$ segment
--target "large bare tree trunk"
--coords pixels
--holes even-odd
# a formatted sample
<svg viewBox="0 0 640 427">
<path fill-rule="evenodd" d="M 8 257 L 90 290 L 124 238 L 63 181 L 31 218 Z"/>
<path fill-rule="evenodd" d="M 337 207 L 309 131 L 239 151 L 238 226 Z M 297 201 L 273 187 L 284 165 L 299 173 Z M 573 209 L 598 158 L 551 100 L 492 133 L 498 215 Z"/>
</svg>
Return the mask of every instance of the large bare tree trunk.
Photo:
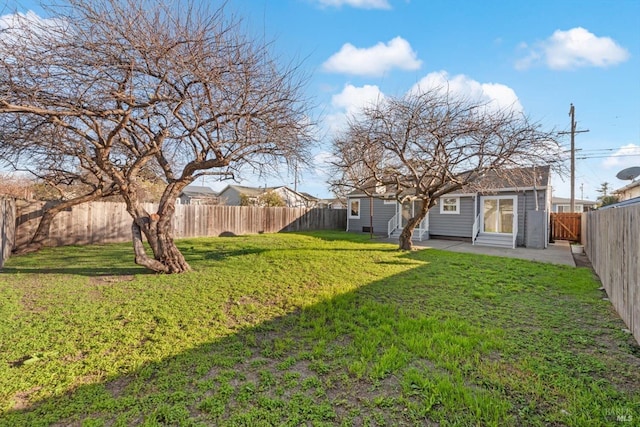
<svg viewBox="0 0 640 427">
<path fill-rule="evenodd" d="M 154 271 L 169 274 L 186 272 L 192 270 L 180 251 L 174 243 L 171 223 L 175 210 L 175 193 L 179 192 L 184 185 L 176 186 L 172 184 L 162 198 L 158 207 L 158 213 L 148 214 L 134 196 L 135 190 L 124 195 L 129 211 L 133 218 L 132 233 L 136 263 Z M 153 258 L 148 256 L 144 247 L 142 239 L 143 233 L 153 252 Z"/>
<path fill-rule="evenodd" d="M 419 215 L 409 219 L 406 225 L 403 229 L 400 235 L 399 240 L 399 249 L 408 251 L 412 250 L 412 236 L 413 232 L 418 224 L 422 221 L 423 217 L 420 219 Z"/>
<path fill-rule="evenodd" d="M 158 214 L 153 214 L 148 218 L 140 218 L 133 221 L 132 230 L 135 258 L 136 263 L 156 272 L 167 273 L 180 273 L 192 270 L 182 254 L 176 246 L 169 230 L 170 222 L 163 222 L 155 220 Z M 146 238 L 150 245 L 154 254 L 153 258 L 148 256 L 143 245 L 142 236 L 143 229 Z"/>
<path fill-rule="evenodd" d="M 403 229 L 400 235 L 399 240 L 399 250 L 405 250 L 410 251 L 413 247 L 412 238 L 413 232 L 416 228 L 426 216 L 433 202 L 424 200 L 419 210 L 415 216 L 407 220 L 407 224 Z"/>
</svg>

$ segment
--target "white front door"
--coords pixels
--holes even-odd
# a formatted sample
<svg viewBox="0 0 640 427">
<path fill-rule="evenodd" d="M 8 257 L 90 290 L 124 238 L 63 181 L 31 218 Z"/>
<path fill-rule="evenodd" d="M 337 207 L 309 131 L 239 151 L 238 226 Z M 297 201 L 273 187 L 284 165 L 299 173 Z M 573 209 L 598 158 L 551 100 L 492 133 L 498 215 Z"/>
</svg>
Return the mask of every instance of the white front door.
<svg viewBox="0 0 640 427">
<path fill-rule="evenodd" d="M 483 196 L 481 199 L 481 211 L 482 217 L 481 221 L 482 227 L 482 232 L 491 233 L 512 234 L 514 229 L 514 222 L 518 219 L 516 218 L 517 206 L 517 200 L 516 196 Z"/>
</svg>

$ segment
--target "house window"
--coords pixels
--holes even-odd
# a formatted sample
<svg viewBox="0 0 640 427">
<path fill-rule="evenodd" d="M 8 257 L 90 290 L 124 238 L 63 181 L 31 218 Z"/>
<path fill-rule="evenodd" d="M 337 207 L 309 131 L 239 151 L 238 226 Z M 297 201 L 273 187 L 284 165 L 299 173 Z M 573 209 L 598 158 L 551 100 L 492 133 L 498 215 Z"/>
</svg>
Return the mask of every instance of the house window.
<svg viewBox="0 0 640 427">
<path fill-rule="evenodd" d="M 349 212 L 349 218 L 355 219 L 359 219 L 360 217 L 360 201 L 359 199 L 355 199 L 350 201 Z"/>
<path fill-rule="evenodd" d="M 440 214 L 460 214 L 460 198 L 456 197 L 448 198 L 440 198 Z"/>
</svg>

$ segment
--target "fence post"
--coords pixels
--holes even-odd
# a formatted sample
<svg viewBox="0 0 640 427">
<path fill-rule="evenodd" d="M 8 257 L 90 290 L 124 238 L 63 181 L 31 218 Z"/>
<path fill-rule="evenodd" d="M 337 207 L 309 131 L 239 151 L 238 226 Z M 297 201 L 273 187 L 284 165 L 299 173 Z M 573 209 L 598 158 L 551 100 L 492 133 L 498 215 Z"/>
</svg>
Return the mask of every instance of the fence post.
<svg viewBox="0 0 640 427">
<path fill-rule="evenodd" d="M 15 206 L 15 198 L 0 197 L 0 269 L 4 266 L 4 262 L 8 259 L 14 246 L 15 238 L 16 219 Z"/>
</svg>

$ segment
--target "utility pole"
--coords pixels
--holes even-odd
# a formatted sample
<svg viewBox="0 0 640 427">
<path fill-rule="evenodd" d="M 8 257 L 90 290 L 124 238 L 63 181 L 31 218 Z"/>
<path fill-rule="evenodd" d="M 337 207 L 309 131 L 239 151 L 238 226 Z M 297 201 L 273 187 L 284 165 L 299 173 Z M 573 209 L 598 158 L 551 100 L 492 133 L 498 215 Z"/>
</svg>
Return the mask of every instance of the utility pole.
<svg viewBox="0 0 640 427">
<path fill-rule="evenodd" d="M 570 107 L 571 125 L 571 136 L 570 140 L 571 148 L 571 174 L 570 207 L 570 212 L 573 213 L 575 212 L 575 133 L 576 129 L 575 116 L 575 109 L 573 104 L 571 103 Z"/>
<path fill-rule="evenodd" d="M 570 206 L 570 212 L 573 213 L 575 212 L 575 134 L 580 133 L 589 132 L 589 130 L 576 130 L 575 111 L 575 107 L 571 102 L 569 114 L 571 118 L 571 128 L 570 132 L 560 132 L 557 134 L 565 134 L 570 133 L 571 139 L 571 143 L 570 149 L 571 153 L 570 176 L 571 183 Z"/>
</svg>

